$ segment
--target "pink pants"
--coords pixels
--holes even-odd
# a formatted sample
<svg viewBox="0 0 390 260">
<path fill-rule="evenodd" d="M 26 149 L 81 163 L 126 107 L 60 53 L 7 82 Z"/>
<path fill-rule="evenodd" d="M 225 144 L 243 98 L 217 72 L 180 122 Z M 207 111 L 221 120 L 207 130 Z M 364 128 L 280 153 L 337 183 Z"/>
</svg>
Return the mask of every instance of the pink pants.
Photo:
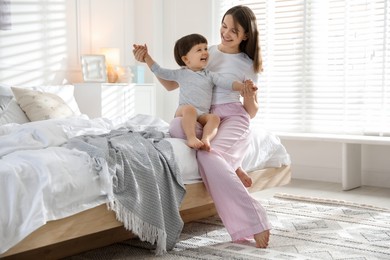
<svg viewBox="0 0 390 260">
<path fill-rule="evenodd" d="M 250 121 L 249 116 L 243 107 L 241 103 L 227 103 L 229 104 L 213 105 L 211 112 L 221 117 L 221 123 L 216 136 L 211 142 L 211 152 L 201 150 L 197 151 L 197 158 L 200 174 L 214 202 L 219 215 L 223 222 L 233 241 L 252 236 L 263 231 L 271 229 L 265 210 L 258 201 L 253 198 L 242 183 L 234 171 L 240 166 L 246 151 L 249 145 L 249 138 L 250 132 L 249 127 Z M 181 118 L 176 118 L 171 122 L 170 129 L 170 133 L 172 137 L 186 139 L 181 126 Z M 200 124 L 197 125 L 197 135 L 201 136 L 202 128 Z"/>
</svg>

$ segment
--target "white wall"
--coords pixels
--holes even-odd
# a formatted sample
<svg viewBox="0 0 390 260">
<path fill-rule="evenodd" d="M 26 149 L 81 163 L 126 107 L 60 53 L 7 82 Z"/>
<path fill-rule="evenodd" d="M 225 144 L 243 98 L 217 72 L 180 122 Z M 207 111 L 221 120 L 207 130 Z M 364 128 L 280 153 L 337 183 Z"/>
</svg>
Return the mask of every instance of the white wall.
<svg viewBox="0 0 390 260">
<path fill-rule="evenodd" d="M 136 1 L 135 14 L 135 19 L 137 27 L 135 38 L 136 42 L 142 44 L 146 43 L 149 47 L 150 52 L 155 60 L 162 66 L 169 68 L 179 68 L 174 59 L 173 52 L 173 48 L 175 41 L 186 34 L 195 33 L 200 33 L 209 39 L 216 38 L 211 34 L 220 24 L 212 24 L 212 12 L 215 1 L 209 0 L 201 0 L 197 1 L 185 0 L 147 0 L 143 1 Z M 156 82 L 158 86 L 157 91 L 157 110 L 158 116 L 162 117 L 164 120 L 169 121 L 173 118 L 177 105 L 178 95 L 178 90 L 167 92 L 152 75 L 147 69 L 147 80 Z"/>
<path fill-rule="evenodd" d="M 134 19 L 134 1 L 118 0 L 111 0 L 108 2 L 104 0 L 95 0 L 87 1 L 79 0 L 77 3 L 77 10 L 78 18 L 77 22 L 79 41 L 78 41 L 80 54 L 90 54 L 99 53 L 100 49 L 105 47 L 116 48 L 120 49 L 120 65 L 126 65 L 130 64 L 131 58 L 131 44 L 133 40 L 135 32 Z"/>
<path fill-rule="evenodd" d="M 212 44 L 218 42 L 219 18 L 213 18 L 218 0 L 131 0 L 82 0 L 32 1 L 12 0 L 12 11 L 21 12 L 20 16 L 14 16 L 13 30 L 0 32 L 0 83 L 32 85 L 61 83 L 64 78 L 71 82 L 81 82 L 80 54 L 95 54 L 102 47 L 115 47 L 120 49 L 122 65 L 136 65 L 131 51 L 133 43 L 148 44 L 151 54 L 162 66 L 176 68 L 173 56 L 173 46 L 175 41 L 183 35 L 196 32 L 205 35 Z M 282 140 L 292 159 L 293 178 L 299 178 L 337 182 L 341 182 L 341 147 L 338 143 L 304 142 Z M 364 145 L 362 158 L 363 184 L 375 186 L 390 187 L 390 147 L 372 146 Z M 176 108 L 178 92 L 167 92 L 157 81 L 157 115 L 170 122 Z M 151 73 L 146 70 L 146 82 L 156 81 Z"/>
<path fill-rule="evenodd" d="M 303 141 L 285 140 L 281 139 L 282 143 L 286 148 L 291 157 L 293 173 L 293 177 L 299 179 L 315 180 L 341 183 L 342 160 L 342 144 L 338 143 L 315 141 Z M 361 170 L 362 168 L 362 184 L 370 186 L 386 187 L 390 188 L 390 147 L 379 145 L 362 145 Z"/>
</svg>

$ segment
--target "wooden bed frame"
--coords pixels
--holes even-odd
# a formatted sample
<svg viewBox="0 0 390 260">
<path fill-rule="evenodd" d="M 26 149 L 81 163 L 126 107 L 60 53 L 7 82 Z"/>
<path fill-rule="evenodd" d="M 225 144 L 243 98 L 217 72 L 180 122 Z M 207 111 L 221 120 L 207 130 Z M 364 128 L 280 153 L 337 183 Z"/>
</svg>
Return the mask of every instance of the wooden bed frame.
<svg viewBox="0 0 390 260">
<path fill-rule="evenodd" d="M 121 222 L 117 221 L 114 212 L 107 209 L 107 205 L 103 204 L 94 208 L 90 209 L 69 217 L 49 222 L 31 234 L 15 246 L 0 256 L 1 259 L 57 259 L 77 254 L 89 250 L 105 246 L 128 239 L 135 237 L 130 231 L 125 230 Z M 213 202 L 202 182 L 186 185 L 186 194 L 180 208 L 180 213 L 182 218 L 185 223 L 217 214 Z M 273 187 L 284 185 L 290 182 L 291 176 L 290 166 L 284 166 L 280 168 L 271 168 L 250 172 L 253 184 L 249 191 L 254 192 Z"/>
</svg>

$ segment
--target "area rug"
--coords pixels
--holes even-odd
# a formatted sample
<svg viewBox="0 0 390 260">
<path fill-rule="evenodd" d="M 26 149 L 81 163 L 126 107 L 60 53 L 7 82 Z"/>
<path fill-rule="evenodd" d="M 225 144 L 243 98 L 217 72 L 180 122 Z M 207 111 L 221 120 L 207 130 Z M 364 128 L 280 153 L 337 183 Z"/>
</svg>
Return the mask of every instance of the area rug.
<svg viewBox="0 0 390 260">
<path fill-rule="evenodd" d="M 256 249 L 254 240 L 245 240 L 233 243 L 217 215 L 209 218 L 186 224 L 175 248 L 164 255 L 157 257 L 149 245 L 136 239 L 130 240 L 74 256 L 66 259 L 205 259 L 316 259 L 390 259 L 390 210 L 373 206 L 342 201 L 303 197 L 285 194 L 277 194 L 270 200 L 261 200 L 262 204 L 266 209 L 273 227 L 271 231 L 270 243 L 267 249 Z"/>
</svg>

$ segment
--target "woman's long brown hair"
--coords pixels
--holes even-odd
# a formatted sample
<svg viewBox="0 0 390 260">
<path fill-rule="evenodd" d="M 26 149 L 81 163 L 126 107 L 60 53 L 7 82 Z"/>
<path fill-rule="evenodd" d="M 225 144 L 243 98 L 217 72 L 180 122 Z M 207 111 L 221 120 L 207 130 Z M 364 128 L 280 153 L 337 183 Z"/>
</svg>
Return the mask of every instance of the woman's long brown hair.
<svg viewBox="0 0 390 260">
<path fill-rule="evenodd" d="M 260 43 L 256 17 L 252 10 L 246 6 L 239 5 L 233 7 L 226 11 L 222 19 L 222 22 L 226 15 L 232 15 L 234 21 L 243 27 L 247 36 L 247 40 L 242 41 L 239 47 L 241 52 L 246 53 L 253 61 L 253 68 L 256 73 L 263 71 L 263 67 L 262 60 Z"/>
</svg>

